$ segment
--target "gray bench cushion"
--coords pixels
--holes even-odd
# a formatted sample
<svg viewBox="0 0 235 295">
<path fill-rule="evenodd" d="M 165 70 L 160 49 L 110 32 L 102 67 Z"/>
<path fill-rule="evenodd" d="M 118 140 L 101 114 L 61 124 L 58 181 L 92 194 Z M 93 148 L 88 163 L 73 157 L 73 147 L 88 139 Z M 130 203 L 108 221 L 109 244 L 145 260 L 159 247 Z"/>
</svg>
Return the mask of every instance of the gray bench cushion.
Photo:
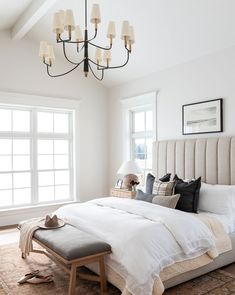
<svg viewBox="0 0 235 295">
<path fill-rule="evenodd" d="M 35 231 L 34 236 L 35 238 L 51 249 L 62 257 L 69 261 L 71 260 L 80 258 L 92 255 L 111 250 L 110 245 L 97 238 L 70 225 L 64 225 L 66 226 L 56 229 L 47 230 L 43 229 L 39 229 Z"/>
</svg>

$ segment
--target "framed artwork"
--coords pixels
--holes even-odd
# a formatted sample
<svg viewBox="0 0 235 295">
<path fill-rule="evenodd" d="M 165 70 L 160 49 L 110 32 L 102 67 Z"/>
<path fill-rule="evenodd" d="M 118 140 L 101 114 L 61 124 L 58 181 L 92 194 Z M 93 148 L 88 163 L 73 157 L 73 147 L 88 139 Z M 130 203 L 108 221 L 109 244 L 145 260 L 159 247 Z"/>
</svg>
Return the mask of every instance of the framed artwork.
<svg viewBox="0 0 235 295">
<path fill-rule="evenodd" d="M 123 180 L 122 179 L 118 179 L 116 183 L 115 188 L 117 188 L 121 189 L 122 188 Z"/>
<path fill-rule="evenodd" d="M 195 134 L 210 133 L 223 132 L 223 98 L 211 100 L 195 103 L 184 105 L 182 107 L 182 134 L 184 135 Z"/>
</svg>

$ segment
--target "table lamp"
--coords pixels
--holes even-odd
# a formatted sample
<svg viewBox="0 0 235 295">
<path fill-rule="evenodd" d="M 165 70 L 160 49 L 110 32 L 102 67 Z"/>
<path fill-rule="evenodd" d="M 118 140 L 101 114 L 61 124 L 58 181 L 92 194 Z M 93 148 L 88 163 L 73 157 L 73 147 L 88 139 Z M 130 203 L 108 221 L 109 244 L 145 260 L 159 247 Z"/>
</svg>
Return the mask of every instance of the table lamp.
<svg viewBox="0 0 235 295">
<path fill-rule="evenodd" d="M 138 182 L 138 176 L 135 174 L 142 174 L 143 172 L 139 165 L 136 161 L 130 160 L 132 161 L 127 161 L 122 164 L 116 173 L 124 175 L 123 180 L 123 188 L 130 190 L 132 189 L 132 186 L 131 181 Z"/>
</svg>

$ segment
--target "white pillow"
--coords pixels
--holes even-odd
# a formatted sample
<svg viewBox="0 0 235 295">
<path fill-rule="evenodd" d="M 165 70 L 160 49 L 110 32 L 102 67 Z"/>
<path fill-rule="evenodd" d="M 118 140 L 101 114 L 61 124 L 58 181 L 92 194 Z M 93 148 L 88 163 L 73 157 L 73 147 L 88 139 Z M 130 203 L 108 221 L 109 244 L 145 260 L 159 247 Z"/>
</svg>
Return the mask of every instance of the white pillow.
<svg viewBox="0 0 235 295">
<path fill-rule="evenodd" d="M 235 209 L 235 186 L 233 185 L 214 185 L 203 183 L 202 182 L 200 193 L 198 210 L 206 211 L 218 214 L 232 215 Z"/>
</svg>

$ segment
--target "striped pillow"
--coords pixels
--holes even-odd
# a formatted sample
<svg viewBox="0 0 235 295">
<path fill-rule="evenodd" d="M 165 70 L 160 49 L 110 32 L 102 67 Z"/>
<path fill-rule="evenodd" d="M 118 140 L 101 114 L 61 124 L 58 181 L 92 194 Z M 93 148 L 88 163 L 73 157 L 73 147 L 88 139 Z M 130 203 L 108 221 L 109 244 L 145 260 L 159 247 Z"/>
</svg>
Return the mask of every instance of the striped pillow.
<svg viewBox="0 0 235 295">
<path fill-rule="evenodd" d="M 153 187 L 153 192 L 151 193 L 161 196 L 170 196 L 174 194 L 175 182 L 176 181 L 163 182 L 155 181 Z"/>
</svg>

